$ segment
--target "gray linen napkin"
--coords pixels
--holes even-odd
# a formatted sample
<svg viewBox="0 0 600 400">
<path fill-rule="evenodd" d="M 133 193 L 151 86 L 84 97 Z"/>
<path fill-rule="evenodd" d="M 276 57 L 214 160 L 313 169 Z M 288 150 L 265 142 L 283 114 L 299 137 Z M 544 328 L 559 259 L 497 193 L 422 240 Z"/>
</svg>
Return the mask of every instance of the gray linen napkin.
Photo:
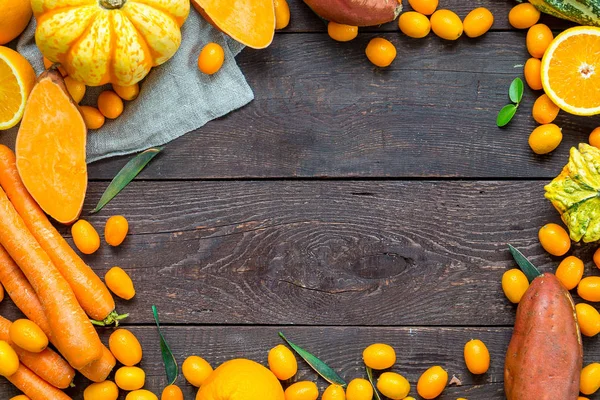
<svg viewBox="0 0 600 400">
<path fill-rule="evenodd" d="M 243 49 L 242 45 L 232 40 L 211 26 L 192 8 L 189 18 L 182 27 L 182 44 L 173 58 L 162 65 L 153 69 L 140 84 L 141 89 L 138 98 L 125 104 L 124 113 L 115 120 L 107 120 L 102 129 L 88 132 L 87 161 L 91 162 L 105 158 L 137 152 L 153 146 L 162 145 L 202 126 L 209 121 L 220 117 L 249 103 L 253 98 L 253 93 L 235 61 L 235 56 Z M 197 67 L 197 57 L 202 47 L 209 42 L 215 42 L 223 46 L 225 53 L 225 62 L 221 70 L 211 76 L 201 73 Z M 34 41 L 35 23 L 33 19 L 26 31 L 20 37 L 16 49 L 29 60 L 38 74 L 43 70 L 42 57 Z M 88 88 L 81 105 L 95 105 L 98 95 L 103 89 L 109 89 L 110 85 L 103 87 Z M 0 143 L 13 147 L 19 125 L 7 131 L 0 131 Z"/>
</svg>

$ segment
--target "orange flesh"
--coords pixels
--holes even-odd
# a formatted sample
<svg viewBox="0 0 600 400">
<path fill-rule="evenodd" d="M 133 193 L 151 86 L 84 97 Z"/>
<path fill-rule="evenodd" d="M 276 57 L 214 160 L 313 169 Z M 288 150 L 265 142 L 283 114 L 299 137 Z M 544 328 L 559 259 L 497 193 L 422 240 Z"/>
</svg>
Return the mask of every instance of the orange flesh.
<svg viewBox="0 0 600 400">
<path fill-rule="evenodd" d="M 21 105 L 22 97 L 21 89 L 11 68 L 7 63 L 0 59 L 0 120 L 9 120 L 19 109 Z"/>
<path fill-rule="evenodd" d="M 16 147 L 18 171 L 27 189 L 45 212 L 61 223 L 71 223 L 77 219 L 81 211 L 87 187 L 87 168 L 85 160 L 86 138 L 87 133 L 85 123 L 79 111 L 67 93 L 50 76 L 41 79 L 33 89 L 27 104 L 17 139 Z"/>
<path fill-rule="evenodd" d="M 193 3 L 203 9 L 217 27 L 237 41 L 243 44 L 256 49 L 261 49 L 269 46 L 273 39 L 275 27 L 275 13 L 273 0 L 193 0 Z"/>
<path fill-rule="evenodd" d="M 555 50 L 549 66 L 549 78 L 551 86 L 558 96 L 570 105 L 581 108 L 593 108 L 600 105 L 600 92 L 598 88 L 600 84 L 600 53 L 598 49 L 599 37 L 595 35 L 577 35 L 570 38 Z"/>
</svg>

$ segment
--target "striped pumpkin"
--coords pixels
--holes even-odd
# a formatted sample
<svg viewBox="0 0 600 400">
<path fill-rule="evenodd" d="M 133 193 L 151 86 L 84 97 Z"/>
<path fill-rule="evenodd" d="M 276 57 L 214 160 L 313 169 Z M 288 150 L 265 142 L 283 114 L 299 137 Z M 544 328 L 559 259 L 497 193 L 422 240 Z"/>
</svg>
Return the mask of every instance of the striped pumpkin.
<svg viewBox="0 0 600 400">
<path fill-rule="evenodd" d="M 600 26 L 600 1 L 596 0 L 530 0 L 530 2 L 541 12 L 563 19 L 569 20 L 587 26 Z"/>
</svg>

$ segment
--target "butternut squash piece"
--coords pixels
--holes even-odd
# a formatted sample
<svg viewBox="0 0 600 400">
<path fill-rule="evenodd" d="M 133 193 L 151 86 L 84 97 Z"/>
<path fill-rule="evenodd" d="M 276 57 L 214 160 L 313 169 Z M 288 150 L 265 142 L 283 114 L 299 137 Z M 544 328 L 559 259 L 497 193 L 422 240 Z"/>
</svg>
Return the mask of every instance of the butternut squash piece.
<svg viewBox="0 0 600 400">
<path fill-rule="evenodd" d="M 87 130 L 84 120 L 76 104 L 69 94 L 60 73 L 55 68 L 40 74 L 27 102 L 16 142 L 16 162 L 18 171 L 28 191 L 46 213 L 59 222 L 69 224 L 77 220 L 81 212 L 87 188 L 86 142 Z"/>
<path fill-rule="evenodd" d="M 262 49 L 268 47 L 271 43 L 273 39 L 275 30 L 275 12 L 273 0 L 192 0 L 192 4 L 201 15 L 214 26 L 233 38 L 235 40 L 249 47 L 257 49 Z"/>
</svg>

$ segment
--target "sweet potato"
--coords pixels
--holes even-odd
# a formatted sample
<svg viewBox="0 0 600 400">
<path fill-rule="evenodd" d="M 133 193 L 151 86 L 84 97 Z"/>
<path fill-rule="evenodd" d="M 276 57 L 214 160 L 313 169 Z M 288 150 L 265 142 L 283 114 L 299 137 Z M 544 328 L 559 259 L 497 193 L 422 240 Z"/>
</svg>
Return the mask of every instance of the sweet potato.
<svg viewBox="0 0 600 400">
<path fill-rule="evenodd" d="M 583 354 L 581 336 L 576 317 L 574 303 L 569 293 L 553 274 L 543 274 L 533 280 L 529 288 L 519 303 L 513 335 L 508 348 L 505 361 L 505 393 L 508 400 L 548 400 L 552 399 L 577 400 L 579 389 L 579 382 Z"/>
<path fill-rule="evenodd" d="M 402 10 L 402 4 L 401 0 L 303 0 L 317 15 L 326 20 L 354 26 L 370 26 L 383 24 L 395 20 Z"/>
</svg>

